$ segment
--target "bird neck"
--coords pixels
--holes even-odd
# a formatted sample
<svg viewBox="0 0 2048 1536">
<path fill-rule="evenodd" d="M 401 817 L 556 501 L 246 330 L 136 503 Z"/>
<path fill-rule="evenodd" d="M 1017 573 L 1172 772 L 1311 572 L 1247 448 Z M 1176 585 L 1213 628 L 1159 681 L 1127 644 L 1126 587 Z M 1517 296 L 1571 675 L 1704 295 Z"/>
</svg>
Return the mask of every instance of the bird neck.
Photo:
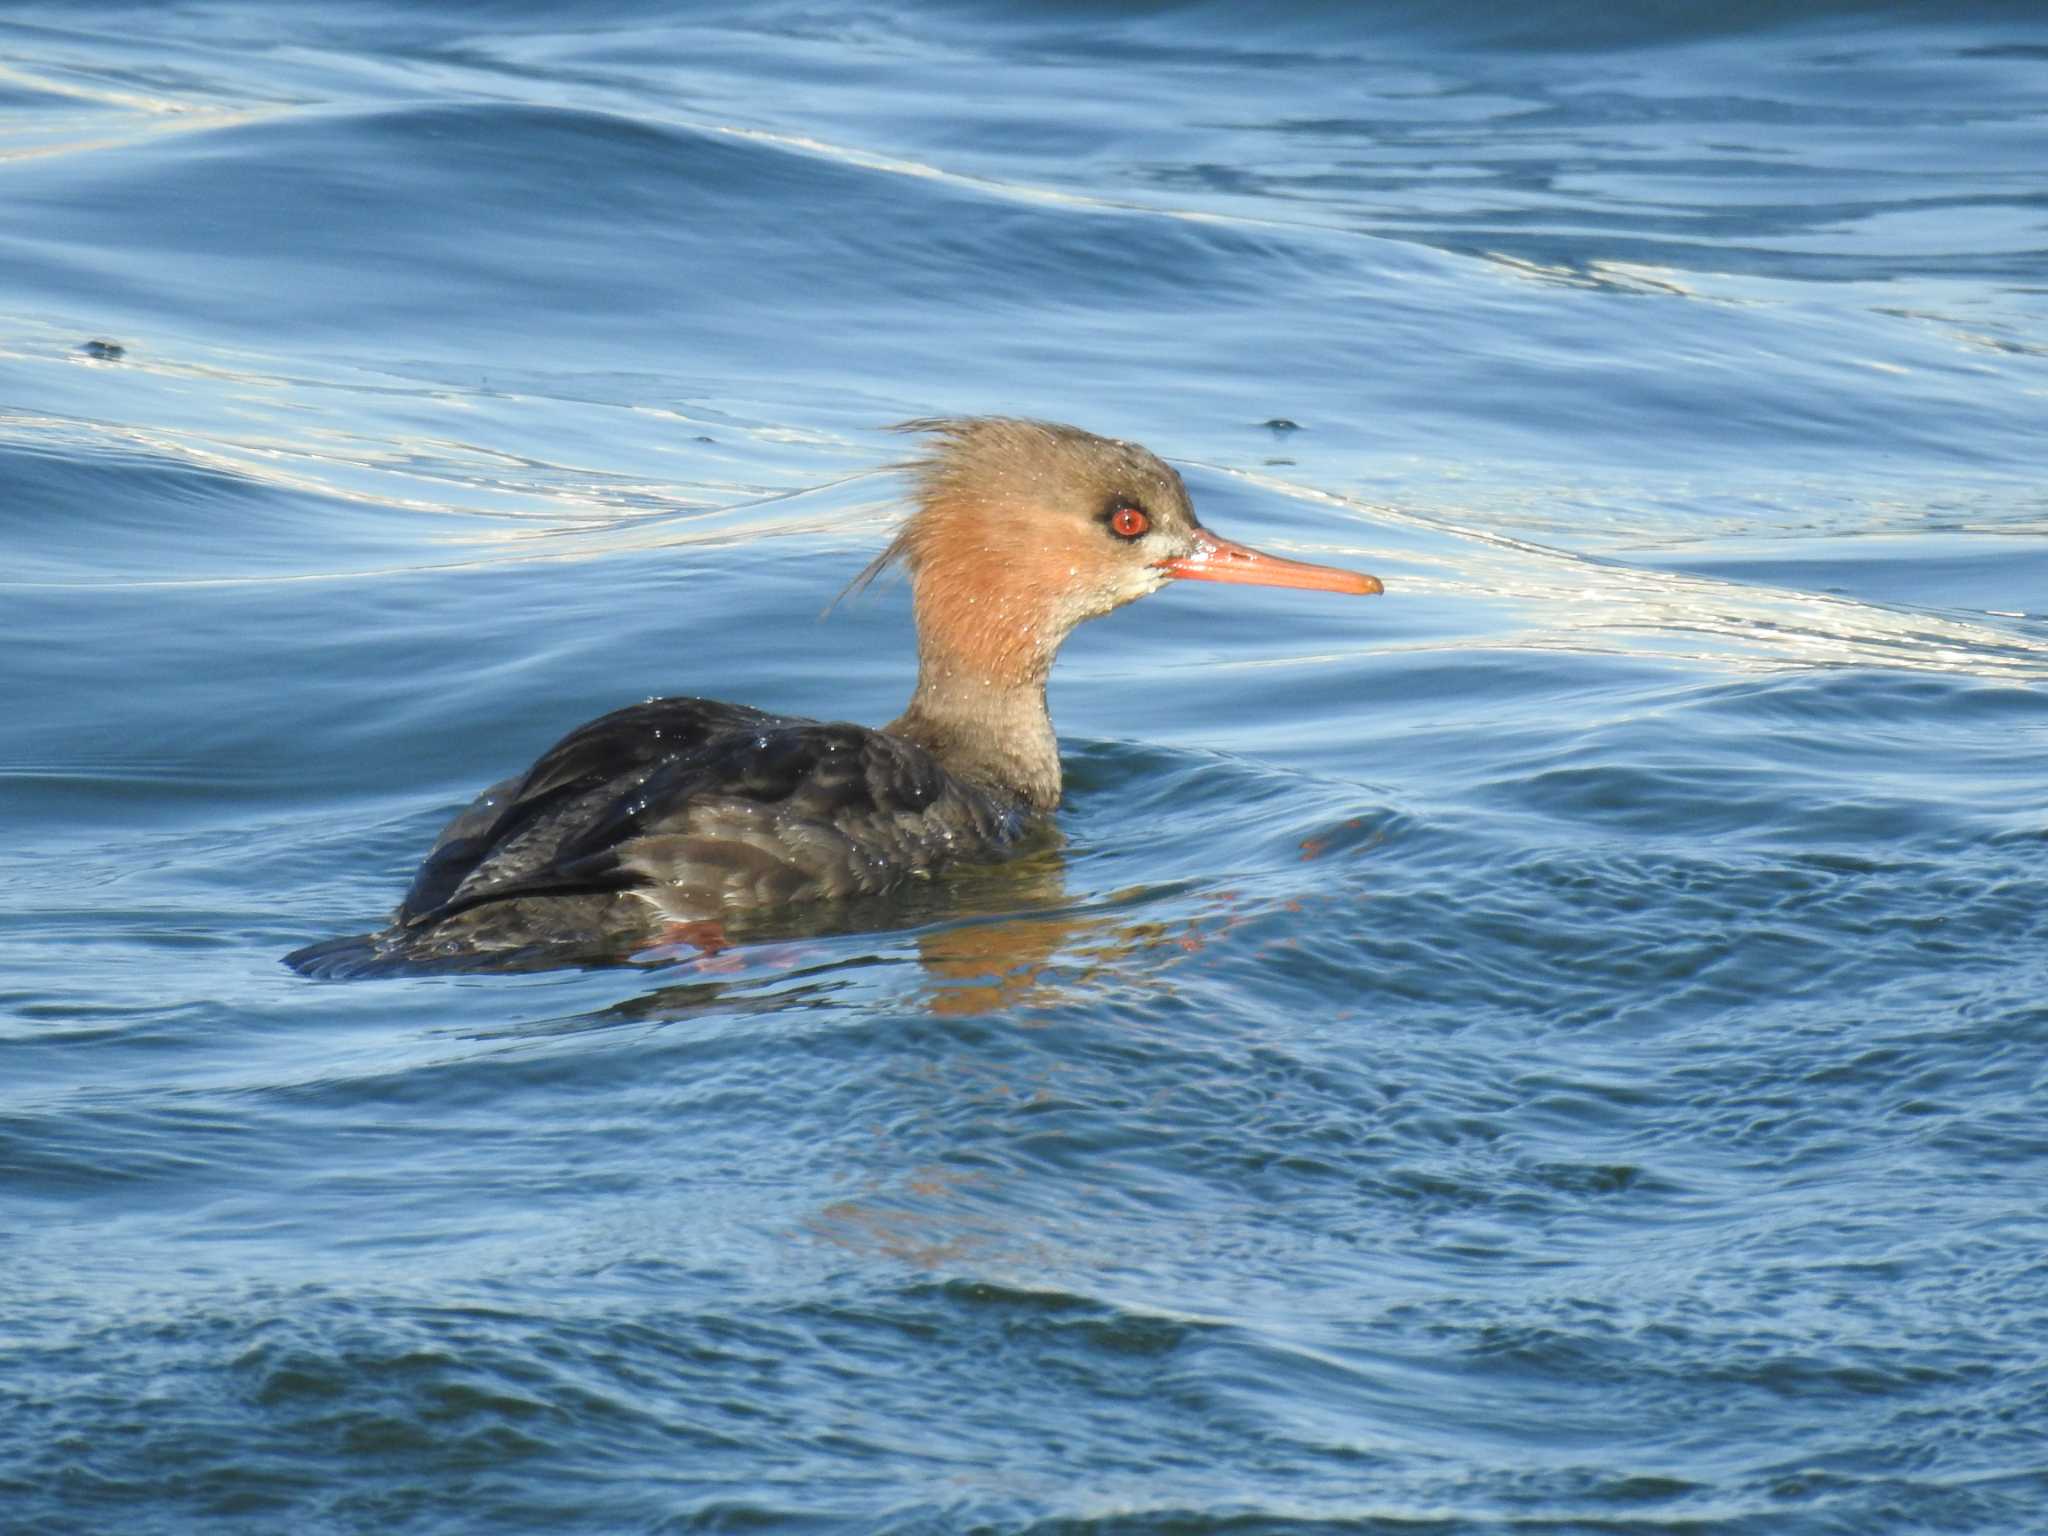
<svg viewBox="0 0 2048 1536">
<path fill-rule="evenodd" d="M 1052 810 L 1060 800 L 1062 781 L 1057 741 L 1047 709 L 1046 683 L 1059 646 L 1071 624 L 1055 617 L 1037 593 L 1013 583 L 987 582 L 972 586 L 916 582 L 920 675 L 906 712 L 888 727 L 889 732 L 926 748 L 956 777 L 1013 795 L 1039 810 Z"/>
<path fill-rule="evenodd" d="M 1056 808 L 1063 788 L 1057 741 L 1046 705 L 1043 682 L 1034 690 L 996 689 L 977 682 L 921 669 L 918 685 L 905 712 L 887 727 L 888 733 L 926 748 L 954 777 L 1018 798 L 1039 811 Z"/>
</svg>

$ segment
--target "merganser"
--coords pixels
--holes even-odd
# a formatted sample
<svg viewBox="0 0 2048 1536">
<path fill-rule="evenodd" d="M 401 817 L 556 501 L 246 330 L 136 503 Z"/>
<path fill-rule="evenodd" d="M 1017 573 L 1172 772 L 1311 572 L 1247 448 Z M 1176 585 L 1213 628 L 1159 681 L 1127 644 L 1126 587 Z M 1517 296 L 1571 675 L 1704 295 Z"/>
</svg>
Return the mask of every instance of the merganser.
<svg viewBox="0 0 2048 1536">
<path fill-rule="evenodd" d="M 674 936 L 715 949 L 727 922 L 774 909 L 878 895 L 954 863 L 992 861 L 1023 846 L 1059 803 L 1063 778 L 1045 690 L 1055 655 L 1072 628 L 1181 579 L 1371 594 L 1384 590 L 1376 577 L 1267 555 L 1218 536 L 1199 524 L 1180 475 L 1145 448 L 1064 425 L 1006 417 L 913 420 L 899 429 L 928 435 L 928 451 L 909 464 L 915 510 L 892 542 L 847 589 L 854 592 L 897 563 L 909 572 L 917 631 L 919 673 L 907 710 L 883 729 L 817 721 L 696 698 L 658 698 L 604 715 L 559 740 L 524 774 L 492 787 L 446 825 L 385 931 L 315 944 L 285 957 L 289 966 L 316 975 L 631 958 Z"/>
</svg>

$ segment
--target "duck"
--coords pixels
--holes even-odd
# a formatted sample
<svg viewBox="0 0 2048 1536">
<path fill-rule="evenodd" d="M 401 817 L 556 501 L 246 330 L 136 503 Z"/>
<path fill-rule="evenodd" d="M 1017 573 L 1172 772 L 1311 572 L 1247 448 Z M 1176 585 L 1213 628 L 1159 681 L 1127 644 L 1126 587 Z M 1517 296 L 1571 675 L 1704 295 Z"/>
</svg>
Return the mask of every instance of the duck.
<svg viewBox="0 0 2048 1536">
<path fill-rule="evenodd" d="M 1179 472 L 1142 446 L 1059 423 L 1008 416 L 922 418 L 897 428 L 922 437 L 922 451 L 906 465 L 912 511 L 888 545 L 846 589 L 854 593 L 897 566 L 909 576 L 917 639 L 917 677 L 905 710 L 881 728 L 804 718 L 698 697 L 656 698 L 615 710 L 567 733 L 523 772 L 488 788 L 444 827 L 383 930 L 307 945 L 284 959 L 307 976 L 344 976 L 421 969 L 622 961 L 684 945 L 715 952 L 730 926 L 886 894 L 962 863 L 993 863 L 1031 844 L 1060 804 L 1064 777 L 1045 689 L 1061 644 L 1076 627 L 1180 581 L 1246 584 L 1355 595 L 1383 592 L 1376 576 L 1266 554 L 1212 532 L 1200 522 Z"/>
</svg>

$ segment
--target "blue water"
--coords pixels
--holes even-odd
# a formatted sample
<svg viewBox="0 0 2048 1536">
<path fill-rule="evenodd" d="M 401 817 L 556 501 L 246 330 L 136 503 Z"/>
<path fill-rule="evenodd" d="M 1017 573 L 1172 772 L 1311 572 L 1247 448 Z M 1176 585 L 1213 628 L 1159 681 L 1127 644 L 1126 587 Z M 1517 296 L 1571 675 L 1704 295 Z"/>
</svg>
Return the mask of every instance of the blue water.
<svg viewBox="0 0 2048 1536">
<path fill-rule="evenodd" d="M 2032 1532 L 2048 1524 L 2048 27 L 2035 6 L 1825 5 L 1097 5 L 219 4 L 7 6 L 0 14 L 0 1523 L 13 1532 Z M 902 706 L 913 670 L 900 583 L 816 615 L 880 545 L 898 509 L 894 420 L 983 410 L 1042 415 L 1142 441 L 1180 464 L 1206 522 L 1247 542 L 1379 573 L 1383 599 L 1187 586 L 1082 630 L 1053 680 L 1069 784 L 1058 849 L 830 932 L 650 968 L 316 983 L 278 963 L 292 947 L 379 921 L 448 812 L 589 716 L 661 692 L 879 723 Z"/>
</svg>

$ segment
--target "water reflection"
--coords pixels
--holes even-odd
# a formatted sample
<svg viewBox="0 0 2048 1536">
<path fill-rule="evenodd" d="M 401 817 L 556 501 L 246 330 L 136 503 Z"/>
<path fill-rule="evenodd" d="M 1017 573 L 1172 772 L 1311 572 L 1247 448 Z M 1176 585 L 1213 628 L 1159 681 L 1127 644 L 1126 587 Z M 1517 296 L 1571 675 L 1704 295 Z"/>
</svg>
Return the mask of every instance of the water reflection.
<svg viewBox="0 0 2048 1536">
<path fill-rule="evenodd" d="M 915 968 L 915 985 L 890 987 L 885 1008 L 954 1021 L 997 1015 L 1025 1029 L 1058 1010 L 1110 996 L 1123 1000 L 1174 993 L 1173 967 L 1237 936 L 1244 925 L 1271 911 L 1295 913 L 1328 897 L 1323 871 L 1307 868 L 1284 888 L 1198 890 L 1184 883 L 1114 888 L 1076 899 L 1070 891 L 1065 849 L 1054 841 L 1009 863 L 960 870 L 896 896 L 734 922 L 715 935 L 639 953 L 623 963 L 666 978 L 661 984 L 600 1009 L 471 1033 L 472 1038 L 497 1039 L 573 1034 L 631 1024 L 674 1023 L 711 1015 L 770 1015 L 847 1006 L 863 1021 L 876 1017 L 875 974 Z M 1300 864 L 1374 853 L 1386 840 L 1381 819 L 1352 816 L 1299 840 Z"/>
<path fill-rule="evenodd" d="M 1106 926 L 1095 914 L 1064 912 L 1054 916 L 1013 918 L 921 933 L 917 939 L 919 962 L 929 983 L 924 1002 L 934 1015 L 965 1016 L 1009 1011 L 1032 1003 L 1035 994 L 1057 992 L 1058 982 L 1047 975 L 1049 963 L 1071 941 L 1087 931 Z"/>
<path fill-rule="evenodd" d="M 96 80 L 70 79 L 49 70 L 36 71 L 0 62 L 0 85 L 23 96 L 70 104 L 67 111 L 44 110 L 22 116 L 0 133 L 0 163 L 127 149 L 146 139 L 177 133 L 207 132 L 255 122 L 277 115 L 278 109 L 205 105 L 147 90 L 123 90 Z"/>
<path fill-rule="evenodd" d="M 831 1005 L 869 969 L 916 963 L 928 983 L 917 999 L 933 1015 L 958 1017 L 1010 1009 L 1053 985 L 1045 976 L 1049 963 L 1074 940 L 1110 926 L 1112 914 L 1068 902 L 1064 854 L 1051 840 L 1009 863 L 961 870 L 890 897 L 703 925 L 701 933 L 671 932 L 668 943 L 639 951 L 622 963 L 681 978 L 593 1012 L 543 1019 L 485 1033 L 478 1038 L 566 1034 L 636 1023 L 681 1021 L 714 1012 L 777 1013 Z"/>
<path fill-rule="evenodd" d="M 1860 665 L 1979 676 L 2048 677 L 2048 645 L 2020 631 L 1903 605 L 1883 604 L 1848 593 L 1813 591 L 1652 566 L 1654 551 L 1633 551 L 1643 564 L 1560 549 L 1493 530 L 1479 521 L 1376 505 L 1250 470 L 1218 465 L 1212 471 L 1289 497 L 1346 509 L 1373 528 L 1373 559 L 1398 573 L 1391 579 L 1404 597 L 1452 597 L 1463 600 L 1474 632 L 1464 637 L 1430 634 L 1418 644 L 1375 639 L 1374 651 L 1511 648 L 1552 652 L 1624 654 L 1700 662 L 1754 673 L 1791 667 Z M 1852 544 L 1838 557 L 1844 576 L 1854 576 L 1861 556 Z M 1406 572 L 1385 554 L 1391 540 L 1410 564 Z M 1493 628 L 1474 623 L 1490 609 Z M 1338 544 L 1332 558 L 1357 553 Z"/>
<path fill-rule="evenodd" d="M 1212 1014 L 1238 974 L 1256 987 L 1299 960 L 1304 925 L 1352 915 L 1367 885 L 1364 867 L 1388 844 L 1386 816 L 1343 816 L 1301 827 L 1283 864 L 1243 885 L 1126 886 L 1075 893 L 1085 874 L 1057 847 L 935 887 L 866 934 L 762 937 L 668 964 L 661 985 L 599 1011 L 529 1024 L 507 1034 L 530 1036 L 698 1022 L 721 1053 L 728 1038 L 770 1030 L 765 1073 L 806 1077 L 819 1099 L 819 1129 L 840 1172 L 781 1232 L 787 1240 L 924 1271 L 1013 1266 L 1044 1274 L 1117 1262 L 1100 1238 L 1077 1241 L 1071 1217 L 1099 1196 L 1095 1180 L 1216 1110 L 1215 1033 L 1263 1026 Z"/>
</svg>

